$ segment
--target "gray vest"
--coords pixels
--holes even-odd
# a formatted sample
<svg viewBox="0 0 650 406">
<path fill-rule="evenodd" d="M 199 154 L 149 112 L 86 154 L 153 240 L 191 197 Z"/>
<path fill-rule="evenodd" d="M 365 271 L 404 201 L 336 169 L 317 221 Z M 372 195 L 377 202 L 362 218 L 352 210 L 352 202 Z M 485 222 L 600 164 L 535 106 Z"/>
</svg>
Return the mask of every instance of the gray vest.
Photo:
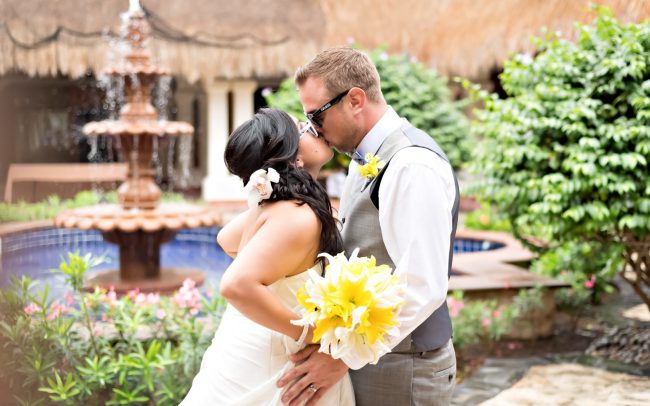
<svg viewBox="0 0 650 406">
<path fill-rule="evenodd" d="M 445 154 L 433 139 L 425 133 L 409 124 L 406 125 L 389 135 L 380 147 L 377 154 L 382 160 L 386 161 L 386 165 L 375 179 L 363 183 L 347 182 L 341 198 L 340 217 L 343 224 L 342 232 L 344 247 L 348 255 L 358 246 L 360 256 L 374 256 L 379 264 L 386 264 L 395 269 L 395 265 L 388 253 L 382 238 L 378 214 L 378 209 L 373 200 L 378 203 L 378 188 L 384 173 L 390 165 L 390 161 L 397 152 L 403 148 L 410 147 L 422 147 L 430 150 L 438 155 L 445 161 L 449 162 Z M 446 344 L 453 334 L 446 300 L 432 315 L 399 344 L 393 348 L 393 352 L 426 351 L 436 349 Z M 457 226 L 459 193 L 458 184 L 454 174 L 456 194 L 452 212 L 453 217 L 448 268 L 448 276 L 450 275 L 453 252 L 453 242 Z M 438 272 L 441 270 L 431 269 L 425 272 Z"/>
</svg>

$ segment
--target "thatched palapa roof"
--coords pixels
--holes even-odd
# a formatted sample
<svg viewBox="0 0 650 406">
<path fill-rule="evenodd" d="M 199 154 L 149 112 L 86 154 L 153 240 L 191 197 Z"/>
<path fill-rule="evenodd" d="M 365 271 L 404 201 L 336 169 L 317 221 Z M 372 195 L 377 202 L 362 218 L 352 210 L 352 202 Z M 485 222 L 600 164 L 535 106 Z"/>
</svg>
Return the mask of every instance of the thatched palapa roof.
<svg viewBox="0 0 650 406">
<path fill-rule="evenodd" d="M 201 79 L 232 78 L 280 77 L 292 74 L 297 66 L 308 60 L 319 50 L 324 34 L 324 16 L 318 0 L 237 0 L 184 0 L 180 1 L 140 0 L 153 28 L 149 46 L 158 62 L 170 68 L 172 73 L 183 76 L 191 82 Z M 0 75 L 13 70 L 19 70 L 34 76 L 63 74 L 78 78 L 89 69 L 100 73 L 116 55 L 109 43 L 115 41 L 120 31 L 120 14 L 128 10 L 129 0 L 0 0 Z"/>
<path fill-rule="evenodd" d="M 435 67 L 443 74 L 476 78 L 486 75 L 494 66 L 501 66 L 503 61 L 515 52 L 534 52 L 531 36 L 541 36 L 543 26 L 552 31 L 561 31 L 565 37 L 575 38 L 576 32 L 574 25 L 575 21 L 590 22 L 596 15 L 590 7 L 591 3 L 609 6 L 621 22 L 638 22 L 650 17 L 650 0 L 381 0 L 322 0 L 323 8 L 327 18 L 326 45 L 342 45 L 352 39 L 364 48 L 373 48 L 379 45 L 388 45 L 391 52 L 408 52 L 426 64 Z"/>
<path fill-rule="evenodd" d="M 650 0 L 275 0 L 140 0 L 155 31 L 149 45 L 160 63 L 192 82 L 198 79 L 280 77 L 291 75 L 295 69 L 325 47 L 348 44 L 349 37 L 366 49 L 386 43 L 392 52 L 406 51 L 444 74 L 478 78 L 483 77 L 515 52 L 534 52 L 531 36 L 539 36 L 543 27 L 575 37 L 574 22 L 589 22 L 596 16 L 589 6 L 591 2 L 611 7 L 615 15 L 624 22 L 639 21 L 650 17 Z M 90 69 L 98 72 L 108 65 L 111 57 L 108 41 L 116 37 L 120 24 L 119 14 L 127 10 L 129 0 L 0 0 L 0 75 L 13 70 L 25 71 L 31 76 L 63 74 L 77 77 Z"/>
</svg>

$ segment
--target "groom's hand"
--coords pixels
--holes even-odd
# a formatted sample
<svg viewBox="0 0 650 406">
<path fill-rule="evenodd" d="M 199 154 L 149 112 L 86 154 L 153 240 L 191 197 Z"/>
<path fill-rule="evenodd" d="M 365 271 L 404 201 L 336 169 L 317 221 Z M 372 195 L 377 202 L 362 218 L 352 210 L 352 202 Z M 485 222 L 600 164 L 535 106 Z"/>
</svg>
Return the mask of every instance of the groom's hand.
<svg viewBox="0 0 650 406">
<path fill-rule="evenodd" d="M 291 361 L 297 364 L 285 374 L 280 379 L 276 384 L 280 387 L 287 386 L 286 390 L 282 397 L 283 403 L 291 406 L 303 404 L 305 401 L 307 406 L 315 404 L 323 395 L 328 390 L 338 382 L 345 374 L 349 368 L 340 360 L 333 359 L 330 355 L 318 352 L 317 353 L 318 345 L 309 345 L 302 350 L 290 356 Z M 315 393 L 310 387 L 310 384 L 317 389 Z"/>
</svg>

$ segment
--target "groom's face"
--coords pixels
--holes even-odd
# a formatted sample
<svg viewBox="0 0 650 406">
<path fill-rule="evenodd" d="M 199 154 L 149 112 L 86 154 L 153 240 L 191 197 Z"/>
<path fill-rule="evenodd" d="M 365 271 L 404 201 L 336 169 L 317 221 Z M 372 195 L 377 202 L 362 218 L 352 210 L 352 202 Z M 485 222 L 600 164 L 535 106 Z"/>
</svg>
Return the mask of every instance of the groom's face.
<svg viewBox="0 0 650 406">
<path fill-rule="evenodd" d="M 353 151 L 356 145 L 352 145 L 350 134 L 352 123 L 348 118 L 346 114 L 346 105 L 347 97 L 344 95 L 333 105 L 317 115 L 317 119 L 312 121 L 320 136 L 322 136 L 329 145 L 333 146 L 340 151 L 346 152 Z M 309 77 L 302 85 L 298 86 L 301 103 L 306 114 L 312 114 L 316 112 L 331 101 L 336 95 L 330 95 L 327 90 L 323 81 L 317 77 Z"/>
</svg>

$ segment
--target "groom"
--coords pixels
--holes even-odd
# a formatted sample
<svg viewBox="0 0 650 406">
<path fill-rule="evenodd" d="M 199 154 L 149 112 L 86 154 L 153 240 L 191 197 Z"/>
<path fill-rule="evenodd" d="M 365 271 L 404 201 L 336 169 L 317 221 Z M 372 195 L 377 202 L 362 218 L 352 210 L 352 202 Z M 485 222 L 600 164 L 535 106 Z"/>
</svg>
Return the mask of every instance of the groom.
<svg viewBox="0 0 650 406">
<path fill-rule="evenodd" d="M 280 379 L 278 386 L 288 386 L 282 400 L 287 404 L 300 404 L 307 400 L 311 406 L 350 369 L 357 406 L 395 405 L 449 405 L 453 389 L 456 366 L 450 319 L 446 303 L 446 297 L 458 211 L 458 186 L 448 159 L 431 137 L 399 117 L 385 101 L 380 88 L 380 79 L 375 66 L 364 53 L 350 48 L 333 48 L 320 53 L 308 64 L 297 71 L 295 79 L 307 117 L 329 144 L 353 157 L 341 200 L 340 215 L 344 245 L 348 254 L 356 247 L 360 248 L 359 256 L 375 255 L 377 262 L 392 266 L 396 274 L 405 274 L 407 283 L 406 301 L 398 318 L 400 322 L 400 336 L 386 342 L 392 351 L 382 357 L 376 365 L 357 365 L 345 358 L 337 360 L 315 350 L 319 347 L 312 345 L 291 357 L 297 365 Z M 358 170 L 368 152 L 387 164 L 377 177 L 362 177 Z"/>
</svg>

